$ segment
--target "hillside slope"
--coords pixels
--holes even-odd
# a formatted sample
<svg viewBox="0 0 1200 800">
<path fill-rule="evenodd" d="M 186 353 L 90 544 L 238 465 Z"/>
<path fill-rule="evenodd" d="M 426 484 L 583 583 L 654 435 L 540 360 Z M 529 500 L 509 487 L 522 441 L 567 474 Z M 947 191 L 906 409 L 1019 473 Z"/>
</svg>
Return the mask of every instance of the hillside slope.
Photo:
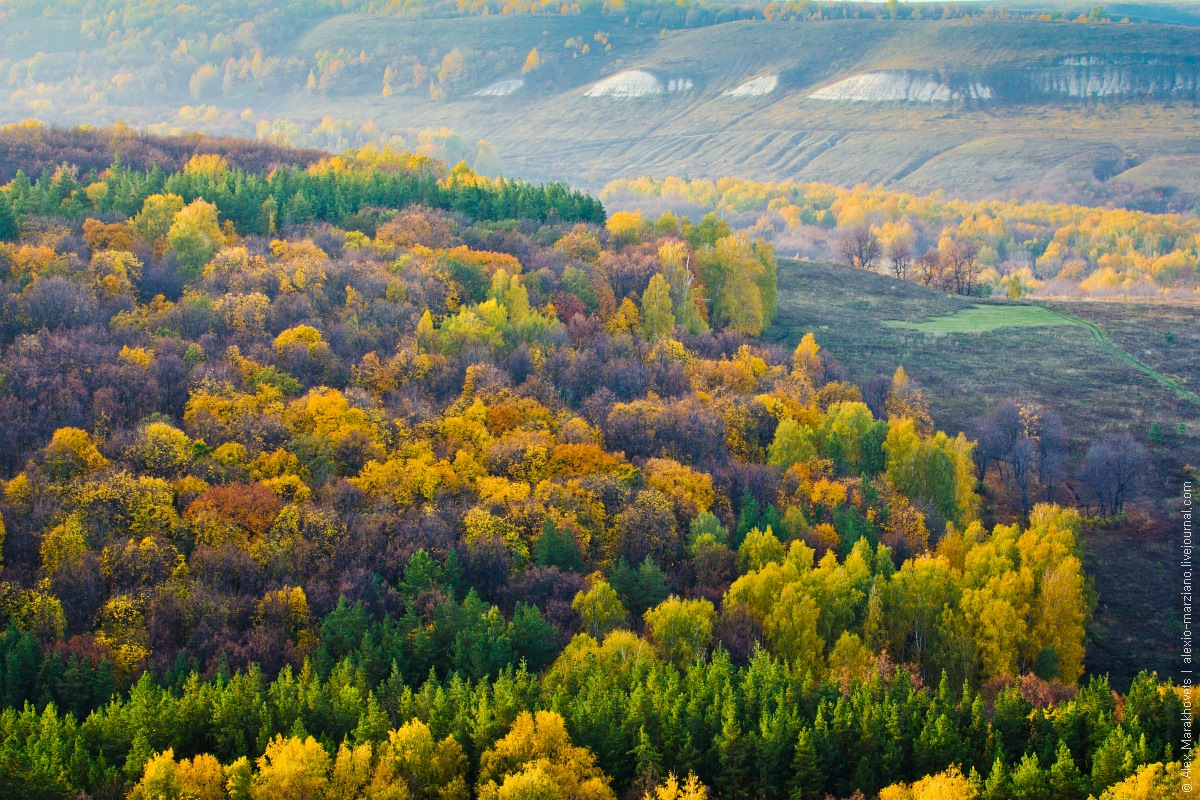
<svg viewBox="0 0 1200 800">
<path fill-rule="evenodd" d="M 299 50 L 350 46 L 352 40 L 413 48 L 417 37 L 466 43 L 480 52 L 492 52 L 499 34 L 517 54 L 533 47 L 552 56 L 509 95 L 477 97 L 475 84 L 439 103 L 411 94 L 366 102 L 377 119 L 410 126 L 446 124 L 468 137 L 485 137 L 498 146 L 511 172 L 600 183 L 614 176 L 642 173 L 711 176 L 738 174 L 758 177 L 899 184 L 902 188 L 981 195 L 1027 192 L 1046 178 L 1063 182 L 1101 179 L 1145 189 L 1191 190 L 1180 180 L 1144 169 L 1122 176 L 1126 169 L 1170 157 L 1190 167 L 1193 148 L 1187 141 L 1200 122 L 1190 104 L 1196 93 L 1200 31 L 1191 28 L 1137 25 L 1094 26 L 970 20 L 935 23 L 871 20 L 789 23 L 744 21 L 653 36 L 641 29 L 619 29 L 610 34 L 611 52 L 572 58 L 556 54 L 568 38 L 607 26 L 600 20 L 449 20 L 436 23 L 374 22 L 342 17 L 310 31 Z M 605 79 L 627 74 L 631 69 L 652 77 L 640 96 L 595 95 Z M 348 114 L 366 98 L 326 97 L 323 102 L 335 115 Z M 520 79 L 520 71 L 493 70 L 488 78 Z M 759 78 L 758 89 L 730 95 Z M 286 100 L 279 112 L 298 113 Z"/>
<path fill-rule="evenodd" d="M 318 127 L 336 144 L 353 145 L 383 134 L 449 127 L 469 143 L 484 138 L 497 147 L 506 173 L 537 179 L 564 178 L 596 187 L 615 177 L 647 173 L 881 183 L 908 189 L 976 196 L 1025 195 L 1188 205 L 1197 185 L 1199 119 L 1194 104 L 1200 84 L 1200 27 L 1140 24 L 1075 24 L 987 19 L 917 21 L 868 19 L 794 22 L 739 21 L 691 29 L 660 31 L 595 16 L 537 16 L 410 20 L 344 14 L 310 26 L 268 49 L 264 77 L 256 81 L 228 64 L 183 81 L 158 76 L 156 63 L 123 74 L 119 56 L 94 50 L 66 23 L 39 21 L 37 35 L 12 36 L 7 61 L 16 90 L 0 104 L 0 120 L 13 121 L 34 115 L 49 121 L 158 123 L 241 134 Z M 32 77 L 71 69 L 76 48 L 94 75 L 114 84 L 74 106 L 66 82 L 49 94 Z M 38 59 L 37 54 L 58 44 L 62 52 Z M 156 91 L 121 91 L 140 82 Z M 171 60 L 211 58 L 174 52 Z M 538 67 L 522 68 L 533 49 Z"/>
<path fill-rule="evenodd" d="M 1170 435 L 1161 448 L 1154 451 L 1163 495 L 1172 492 L 1186 460 L 1200 450 L 1199 407 L 1180 390 L 1193 391 L 1200 366 L 1200 333 L 1194 324 L 1195 307 L 1186 305 L 1073 302 L 1050 302 L 1045 325 L 1029 325 L 1017 318 L 1011 326 L 979 325 L 929 326 L 929 320 L 945 320 L 981 303 L 1020 318 L 1023 311 L 1037 305 L 961 297 L 874 273 L 829 264 L 781 259 L 779 269 L 779 313 L 767 336 L 792 347 L 809 330 L 847 370 L 851 380 L 862 383 L 876 373 L 888 374 L 901 365 L 927 389 L 935 421 L 949 431 L 969 431 L 972 420 L 1005 397 L 1028 397 L 1055 409 L 1066 420 L 1077 455 L 1103 432 L 1127 429 L 1142 437 L 1153 421 L 1172 433 L 1184 422 L 1185 436 Z"/>
<path fill-rule="evenodd" d="M 1043 327 L 1026 325 L 1021 312 L 1040 307 L 996 301 L 986 307 L 1016 316 L 1012 327 L 974 329 L 966 323 L 953 332 L 928 333 L 927 321 L 955 318 L 978 302 L 872 273 L 805 261 L 779 261 L 779 314 L 768 335 L 791 348 L 809 330 L 857 384 L 901 366 L 924 388 L 936 425 L 950 432 L 971 431 L 973 421 L 1006 397 L 1032 400 L 1061 415 L 1070 434 L 1072 468 L 1080 461 L 1089 443 L 1104 433 L 1128 430 L 1142 442 L 1153 421 L 1168 433 L 1160 444 L 1149 443 L 1155 469 L 1149 490 L 1162 498 L 1173 498 L 1181 483 L 1184 464 L 1200 452 L 1199 408 L 1128 361 L 1130 353 L 1177 384 L 1193 385 L 1199 371 L 1200 333 L 1195 329 L 1195 307 L 1109 303 L 1056 303 L 1049 306 L 1088 325 L 1051 324 Z M 1151 514 L 1134 514 L 1124 525 L 1090 526 L 1084 538 L 1085 561 L 1101 597 L 1088 654 L 1089 670 L 1111 673 L 1119 685 L 1147 666 L 1166 674 L 1175 655 L 1169 631 L 1179 624 L 1172 619 L 1165 564 L 1171 563 L 1174 532 L 1162 523 L 1172 515 L 1166 506 Z M 999 509 L 1011 511 L 1014 498 L 995 488 L 985 496 L 985 515 Z M 1109 346 L 1093 337 L 1089 325 L 1103 332 Z M 1128 574 L 1146 575 L 1147 580 L 1131 586 Z"/>
</svg>

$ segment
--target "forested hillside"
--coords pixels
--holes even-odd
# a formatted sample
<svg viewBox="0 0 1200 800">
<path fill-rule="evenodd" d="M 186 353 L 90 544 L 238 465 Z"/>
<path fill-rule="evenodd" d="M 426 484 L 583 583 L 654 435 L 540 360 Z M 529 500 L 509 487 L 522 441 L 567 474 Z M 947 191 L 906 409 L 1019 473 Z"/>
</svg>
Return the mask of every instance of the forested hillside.
<svg viewBox="0 0 1200 800">
<path fill-rule="evenodd" d="M 16 173 L 0 193 L 0 619 L 0 783 L 10 797 L 265 798 L 716 798 L 1169 798 L 1180 792 L 1181 690 L 1146 673 L 1116 693 L 1104 675 L 1084 675 L 1088 628 L 1098 600 L 1081 563 L 1081 511 L 1031 495 L 1026 512 L 984 522 L 981 495 L 1009 450 L 938 431 L 920 387 L 902 369 L 860 389 L 812 333 L 787 350 L 758 338 L 778 313 L 775 251 L 718 219 L 608 217 L 598 200 L 564 186 L 495 180 L 399 151 L 369 150 L 313 161 L 293 153 L 203 147 L 185 159 L 182 142 L 146 140 L 184 163 L 128 163 Z M 1047 416 L 1017 416 L 1019 448 L 1053 440 Z"/>
</svg>

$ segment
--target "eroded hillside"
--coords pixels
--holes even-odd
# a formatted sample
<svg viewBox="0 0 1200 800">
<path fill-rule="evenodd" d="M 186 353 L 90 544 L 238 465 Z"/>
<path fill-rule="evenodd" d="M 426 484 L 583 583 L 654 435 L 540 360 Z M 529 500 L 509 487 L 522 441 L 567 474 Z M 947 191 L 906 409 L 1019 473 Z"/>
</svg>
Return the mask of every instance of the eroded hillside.
<svg viewBox="0 0 1200 800">
<path fill-rule="evenodd" d="M 745 177 L 876 184 L 970 196 L 1027 196 L 1099 202 L 1115 199 L 1146 208 L 1188 207 L 1200 188 L 1195 140 L 1200 124 L 1194 106 L 1200 80 L 1200 27 L 1135 23 L 1091 24 L 998 19 L 741 21 L 668 31 L 599 16 L 493 16 L 418 21 L 348 14 L 272 32 L 241 27 L 232 38 L 182 39 L 164 60 L 130 59 L 73 31 L 70 19 L 38 22 L 43 34 L 12 36 L 4 66 L 14 91 L 0 103 L 0 118 L 11 122 L 31 116 L 67 124 L 118 120 L 170 128 L 282 137 L 295 144 L 343 149 L 398 134 L 437 157 L 466 160 L 483 171 L 601 185 L 612 178 L 636 174 Z"/>
</svg>

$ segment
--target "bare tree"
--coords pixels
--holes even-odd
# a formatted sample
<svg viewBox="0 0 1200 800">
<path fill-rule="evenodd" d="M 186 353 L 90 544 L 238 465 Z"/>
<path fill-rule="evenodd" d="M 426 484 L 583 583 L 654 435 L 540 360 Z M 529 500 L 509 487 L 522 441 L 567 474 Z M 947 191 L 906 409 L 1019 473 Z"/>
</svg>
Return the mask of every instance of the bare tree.
<svg viewBox="0 0 1200 800">
<path fill-rule="evenodd" d="M 1009 458 L 1014 480 L 1020 490 L 1023 515 L 1028 515 L 1030 506 L 1030 490 L 1037 471 L 1038 463 L 1038 449 L 1034 440 L 1027 436 L 1022 436 L 1016 443 L 1011 452 Z"/>
<path fill-rule="evenodd" d="M 1066 455 L 1068 448 L 1068 438 L 1066 428 L 1060 416 L 1056 413 L 1044 408 L 1039 416 L 1038 445 L 1038 479 L 1043 489 L 1045 501 L 1053 501 L 1055 488 L 1067 477 Z"/>
<path fill-rule="evenodd" d="M 1052 502 L 1057 489 L 1066 477 L 1067 432 L 1060 415 L 1036 402 L 1008 398 L 999 403 L 983 417 L 974 422 L 972 430 L 977 442 L 975 456 L 978 479 L 985 479 L 991 465 L 995 463 L 998 480 L 1011 480 L 1020 491 L 1023 509 L 1027 515 L 1035 487 L 1040 487 L 1042 498 Z"/>
<path fill-rule="evenodd" d="M 943 271 L 942 254 L 935 250 L 929 250 L 916 261 L 915 265 L 918 281 L 924 285 L 941 286 L 942 282 L 941 278 Z"/>
<path fill-rule="evenodd" d="M 971 239 L 956 239 L 948 247 L 945 252 L 946 261 L 953 290 L 958 294 L 969 295 L 979 274 L 980 266 L 978 261 L 979 245 Z"/>
<path fill-rule="evenodd" d="M 848 266 L 869 270 L 873 269 L 880 256 L 881 248 L 878 238 L 873 234 L 868 225 L 860 225 L 844 229 L 836 244 L 836 251 L 839 259 Z"/>
<path fill-rule="evenodd" d="M 1089 448 L 1078 475 L 1083 495 L 1089 504 L 1093 500 L 1097 501 L 1101 515 L 1110 516 L 1121 512 L 1128 500 L 1132 498 L 1140 487 L 1150 464 L 1148 451 L 1127 433 L 1107 434 Z"/>
<path fill-rule="evenodd" d="M 913 262 L 913 251 L 911 246 L 905 239 L 895 239 L 889 245 L 886 253 L 891 271 L 894 277 L 900 280 L 906 279 Z"/>
<path fill-rule="evenodd" d="M 861 391 L 864 402 L 868 407 L 876 419 L 887 419 L 886 400 L 891 388 L 892 381 L 889 376 L 876 372 L 862 387 Z"/>
<path fill-rule="evenodd" d="M 983 481 L 990 465 L 995 462 L 1000 472 L 1000 477 L 1004 478 L 1004 465 L 1009 462 L 1014 448 L 1022 435 L 1023 429 L 1021 409 L 1011 397 L 1002 401 L 984 417 L 974 423 L 975 435 L 978 443 L 975 453 L 979 479 Z"/>
</svg>

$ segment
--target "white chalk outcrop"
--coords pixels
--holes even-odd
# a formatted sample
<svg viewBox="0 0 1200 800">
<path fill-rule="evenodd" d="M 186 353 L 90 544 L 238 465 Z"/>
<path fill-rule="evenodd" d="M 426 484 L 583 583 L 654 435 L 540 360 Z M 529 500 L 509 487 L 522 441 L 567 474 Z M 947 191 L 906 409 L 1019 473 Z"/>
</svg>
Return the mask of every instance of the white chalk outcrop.
<svg viewBox="0 0 1200 800">
<path fill-rule="evenodd" d="M 979 82 L 973 82 L 957 90 L 939 81 L 925 77 L 912 76 L 902 72 L 878 72 L 858 75 L 847 78 L 809 94 L 810 99 L 850 102 L 884 102 L 897 101 L 930 103 L 935 102 L 949 102 L 962 99 L 989 100 L 992 96 L 991 88 Z"/>
<path fill-rule="evenodd" d="M 475 92 L 475 96 L 486 97 L 499 97 L 508 96 L 524 86 L 524 79 L 508 79 L 496 82 L 486 87 Z"/>
<path fill-rule="evenodd" d="M 1133 84 L 1129 70 L 1109 67 L 1092 69 L 1086 68 L 1045 70 L 1034 78 L 1034 88 L 1044 94 L 1057 94 L 1072 97 L 1111 97 L 1132 94 Z"/>
<path fill-rule="evenodd" d="M 596 98 L 603 97 L 609 97 L 621 99 L 643 97 L 662 94 L 664 90 L 662 82 L 652 74 L 641 70 L 627 70 L 605 79 L 595 84 L 585 93 L 586 97 Z"/>
<path fill-rule="evenodd" d="M 778 86 L 778 76 L 772 74 L 760 76 L 744 83 L 733 89 L 723 92 L 722 96 L 739 98 L 748 97 L 760 97 L 772 93 Z"/>
<path fill-rule="evenodd" d="M 1149 96 L 1193 93 L 1200 85 L 1200 76 L 1194 71 L 1187 71 L 1160 66 L 1155 59 L 1147 59 L 1144 64 L 1128 65 L 1102 65 L 1099 57 L 1074 57 L 1060 61 L 1062 66 L 1035 72 L 1032 77 L 1033 90 L 1042 94 L 1064 96 L 1075 98 L 1106 98 L 1132 96 Z"/>
<path fill-rule="evenodd" d="M 1029 72 L 1031 87 L 1034 93 L 1080 98 L 1158 97 L 1175 95 L 1194 96 L 1200 88 L 1200 71 L 1193 62 L 1165 53 L 1156 55 L 1118 54 L 1083 54 L 1061 57 L 1055 66 Z"/>
<path fill-rule="evenodd" d="M 955 99 L 962 96 L 980 100 L 990 100 L 994 96 L 991 88 L 979 82 L 973 82 L 966 87 L 960 92 L 954 92 Z"/>
</svg>

